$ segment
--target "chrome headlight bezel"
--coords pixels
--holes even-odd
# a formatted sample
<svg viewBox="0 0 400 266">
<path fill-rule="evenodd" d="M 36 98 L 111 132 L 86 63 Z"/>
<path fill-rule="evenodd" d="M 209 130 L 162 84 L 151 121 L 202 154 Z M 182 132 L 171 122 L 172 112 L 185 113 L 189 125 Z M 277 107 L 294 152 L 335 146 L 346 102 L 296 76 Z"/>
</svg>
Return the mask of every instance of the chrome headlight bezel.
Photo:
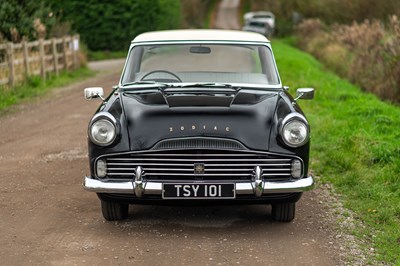
<svg viewBox="0 0 400 266">
<path fill-rule="evenodd" d="M 308 123 L 305 117 L 299 113 L 291 113 L 284 118 L 281 124 L 279 132 L 281 138 L 285 145 L 292 148 L 297 148 L 305 145 L 309 141 L 310 137 L 310 128 Z M 293 123 L 297 123 L 301 128 L 301 130 L 305 131 L 305 137 L 300 141 L 296 143 L 292 142 L 288 139 L 285 136 L 285 132 L 287 128 L 289 125 L 293 125 Z"/>
<path fill-rule="evenodd" d="M 107 112 L 98 112 L 92 119 L 89 125 L 88 130 L 88 134 L 90 141 L 96 145 L 101 146 L 103 147 L 108 146 L 109 146 L 114 143 L 117 138 L 119 134 L 119 129 L 117 121 L 114 116 Z M 95 135 L 94 137 L 93 127 L 99 123 L 101 122 L 103 123 L 107 126 L 108 126 L 111 131 L 111 137 L 108 141 L 104 142 L 100 141 Z"/>
</svg>

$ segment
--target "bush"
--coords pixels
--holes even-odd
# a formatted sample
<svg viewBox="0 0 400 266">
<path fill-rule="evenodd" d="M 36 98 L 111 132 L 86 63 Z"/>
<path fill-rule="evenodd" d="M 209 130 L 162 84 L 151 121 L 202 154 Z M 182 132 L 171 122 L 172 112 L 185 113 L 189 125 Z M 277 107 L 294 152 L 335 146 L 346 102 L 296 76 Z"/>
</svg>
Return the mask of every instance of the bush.
<svg viewBox="0 0 400 266">
<path fill-rule="evenodd" d="M 365 90 L 373 93 L 384 99 L 394 102 L 400 103 L 400 22 L 396 16 L 391 16 L 387 27 L 381 22 L 376 20 L 372 21 L 366 20 L 362 23 L 355 22 L 351 25 L 335 25 L 330 28 L 326 26 L 319 19 L 312 19 L 304 21 L 296 27 L 297 44 L 303 49 L 309 52 L 319 59 L 335 72 L 357 84 Z"/>
<path fill-rule="evenodd" d="M 4 0 L 0 2 L 0 41 L 7 41 L 20 42 L 23 38 L 30 40 L 37 39 L 39 36 L 44 38 L 49 35 L 51 28 L 56 24 L 56 19 L 49 6 L 42 1 L 16 0 Z"/>
<path fill-rule="evenodd" d="M 53 7 L 62 18 L 66 21 L 70 21 L 72 29 L 76 31 L 81 35 L 81 39 L 86 43 L 89 49 L 95 51 L 102 50 L 117 51 L 126 50 L 129 45 L 131 40 L 137 35 L 146 31 L 176 28 L 180 26 L 181 19 L 180 12 L 180 0 L 129 0 L 111 1 L 89 0 L 84 1 L 76 0 L 65 1 L 51 0 L 46 0 L 52 3 Z"/>
<path fill-rule="evenodd" d="M 377 2 L 376 0 L 306 0 L 242 0 L 242 4 L 247 10 L 245 11 L 267 10 L 273 12 L 276 16 L 276 32 L 278 36 L 288 35 L 292 33 L 292 26 L 296 24 L 301 17 L 308 18 L 318 18 L 329 25 L 336 23 L 345 24 L 350 24 L 354 21 L 361 23 L 366 19 L 373 20 L 373 19 L 386 20 L 390 14 L 400 14 L 400 1 L 396 0 L 386 0 Z"/>
<path fill-rule="evenodd" d="M 312 49 L 313 47 L 309 44 L 311 39 L 317 38 L 317 37 L 321 35 L 325 32 L 326 28 L 325 24 L 319 19 L 308 19 L 306 20 L 305 20 L 296 27 L 296 31 L 295 32 L 297 37 L 298 37 L 297 41 L 299 46 L 306 50 Z"/>
<path fill-rule="evenodd" d="M 208 18 L 213 7 L 216 7 L 218 0 L 181 0 L 182 10 L 182 17 L 183 15 L 182 26 L 185 28 L 203 28 L 209 25 L 205 25 L 210 18 Z"/>
</svg>

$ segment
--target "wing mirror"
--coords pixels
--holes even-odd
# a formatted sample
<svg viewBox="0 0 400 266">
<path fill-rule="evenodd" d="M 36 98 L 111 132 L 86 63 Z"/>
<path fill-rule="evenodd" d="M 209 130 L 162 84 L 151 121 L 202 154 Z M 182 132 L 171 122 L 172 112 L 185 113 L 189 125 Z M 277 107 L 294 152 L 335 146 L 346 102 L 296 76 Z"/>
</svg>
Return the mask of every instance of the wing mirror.
<svg viewBox="0 0 400 266">
<path fill-rule="evenodd" d="M 294 99 L 294 103 L 295 102 L 300 99 L 309 100 L 313 99 L 314 97 L 314 88 L 298 88 L 296 92 L 296 98 Z"/>
<path fill-rule="evenodd" d="M 104 92 L 102 87 L 91 87 L 89 88 L 85 88 L 84 91 L 84 95 L 85 99 L 89 100 L 97 98 L 101 98 L 104 102 Z"/>
</svg>

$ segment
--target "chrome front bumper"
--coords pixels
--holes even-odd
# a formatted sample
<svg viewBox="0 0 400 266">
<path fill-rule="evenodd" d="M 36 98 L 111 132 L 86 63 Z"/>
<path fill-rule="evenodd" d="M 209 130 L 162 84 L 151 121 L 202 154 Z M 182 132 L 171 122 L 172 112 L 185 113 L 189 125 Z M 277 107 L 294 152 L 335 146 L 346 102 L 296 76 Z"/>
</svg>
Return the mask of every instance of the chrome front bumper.
<svg viewBox="0 0 400 266">
<path fill-rule="evenodd" d="M 133 194 L 140 198 L 144 195 L 162 195 L 163 184 L 162 182 L 158 182 L 139 180 L 134 178 L 130 181 L 121 182 L 103 181 L 89 177 L 85 177 L 83 181 L 83 186 L 85 190 L 100 193 L 110 193 Z M 249 195 L 262 196 L 263 194 L 280 193 L 290 193 L 307 191 L 312 189 L 314 185 L 314 181 L 312 176 L 311 176 L 297 180 L 281 182 L 276 181 L 276 182 L 256 180 L 255 182 L 235 182 L 235 187 L 236 195 Z M 213 183 L 211 182 L 203 182 L 206 183 Z M 188 183 L 183 181 L 182 181 L 182 183 Z M 173 183 L 179 183 L 178 181 Z"/>
</svg>

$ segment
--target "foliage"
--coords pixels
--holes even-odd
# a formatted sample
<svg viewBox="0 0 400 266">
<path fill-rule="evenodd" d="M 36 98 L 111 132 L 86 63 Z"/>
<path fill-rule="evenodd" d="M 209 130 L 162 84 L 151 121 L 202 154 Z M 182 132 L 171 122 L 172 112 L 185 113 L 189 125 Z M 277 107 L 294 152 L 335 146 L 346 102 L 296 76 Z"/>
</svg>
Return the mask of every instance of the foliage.
<svg viewBox="0 0 400 266">
<path fill-rule="evenodd" d="M 127 52 L 125 51 L 88 51 L 87 54 L 89 61 L 96 61 L 121 58 L 126 58 L 127 54 Z"/>
<path fill-rule="evenodd" d="M 318 18 L 329 25 L 334 23 L 345 24 L 350 24 L 354 21 L 361 22 L 366 19 L 373 20 L 371 19 L 387 20 L 389 15 L 400 15 L 400 1 L 396 0 L 383 0 L 378 2 L 375 0 L 314 0 L 242 0 L 245 6 L 249 6 L 249 10 L 267 10 L 271 11 L 277 16 L 275 33 L 279 36 L 285 36 L 291 34 L 292 26 L 298 22 L 303 18 Z"/>
<path fill-rule="evenodd" d="M 64 86 L 73 82 L 93 75 L 94 72 L 86 68 L 82 68 L 69 72 L 62 72 L 58 77 L 54 75 L 50 76 L 50 78 L 46 80 L 41 79 L 39 76 L 34 76 L 28 77 L 25 83 L 19 86 L 12 88 L 5 89 L 0 87 L 0 112 L 4 112 L 6 110 L 11 106 L 21 102 L 22 101 L 37 97 L 44 94 L 51 89 L 57 87 Z"/>
<path fill-rule="evenodd" d="M 211 19 L 212 11 L 216 10 L 216 5 L 217 7 L 218 0 L 181 0 L 182 10 L 182 24 L 184 28 L 209 28 Z"/>
<path fill-rule="evenodd" d="M 342 195 L 347 207 L 353 210 L 365 226 L 356 229 L 355 233 L 368 241 L 376 249 L 379 259 L 384 261 L 390 265 L 399 265 L 400 244 L 400 132 L 398 128 L 400 124 L 400 108 L 381 101 L 371 94 L 362 93 L 359 88 L 331 73 L 326 73 L 323 66 L 310 56 L 278 41 L 272 42 L 275 55 L 284 84 L 293 87 L 300 86 L 316 88 L 316 98 L 312 101 L 305 101 L 301 104 L 312 126 L 311 167 L 315 175 L 320 176 L 323 182 L 331 182 Z"/>
<path fill-rule="evenodd" d="M 36 39 L 39 37 L 45 37 L 56 23 L 56 19 L 49 6 L 42 1 L 18 0 L 2 0 L 0 3 L 0 42 L 2 38 L 7 41 L 19 42 L 24 38 L 29 40 Z"/>
<path fill-rule="evenodd" d="M 121 51 L 127 49 L 132 39 L 137 35 L 146 31 L 176 28 L 179 27 L 181 21 L 179 0 L 127 0 L 113 1 L 91 0 L 83 1 L 77 0 L 65 1 L 51 0 L 47 0 L 63 19 L 70 22 L 73 29 L 77 31 L 90 50 L 96 51 L 101 50 Z"/>
<path fill-rule="evenodd" d="M 351 25 L 336 25 L 328 27 L 318 19 L 313 19 L 305 20 L 296 27 L 296 34 L 299 46 L 315 56 L 340 75 L 359 85 L 365 90 L 373 93 L 384 99 L 400 103 L 400 22 L 396 16 L 391 16 L 387 27 L 378 21 L 369 21 L 367 20 L 362 23 L 355 22 Z"/>
</svg>

